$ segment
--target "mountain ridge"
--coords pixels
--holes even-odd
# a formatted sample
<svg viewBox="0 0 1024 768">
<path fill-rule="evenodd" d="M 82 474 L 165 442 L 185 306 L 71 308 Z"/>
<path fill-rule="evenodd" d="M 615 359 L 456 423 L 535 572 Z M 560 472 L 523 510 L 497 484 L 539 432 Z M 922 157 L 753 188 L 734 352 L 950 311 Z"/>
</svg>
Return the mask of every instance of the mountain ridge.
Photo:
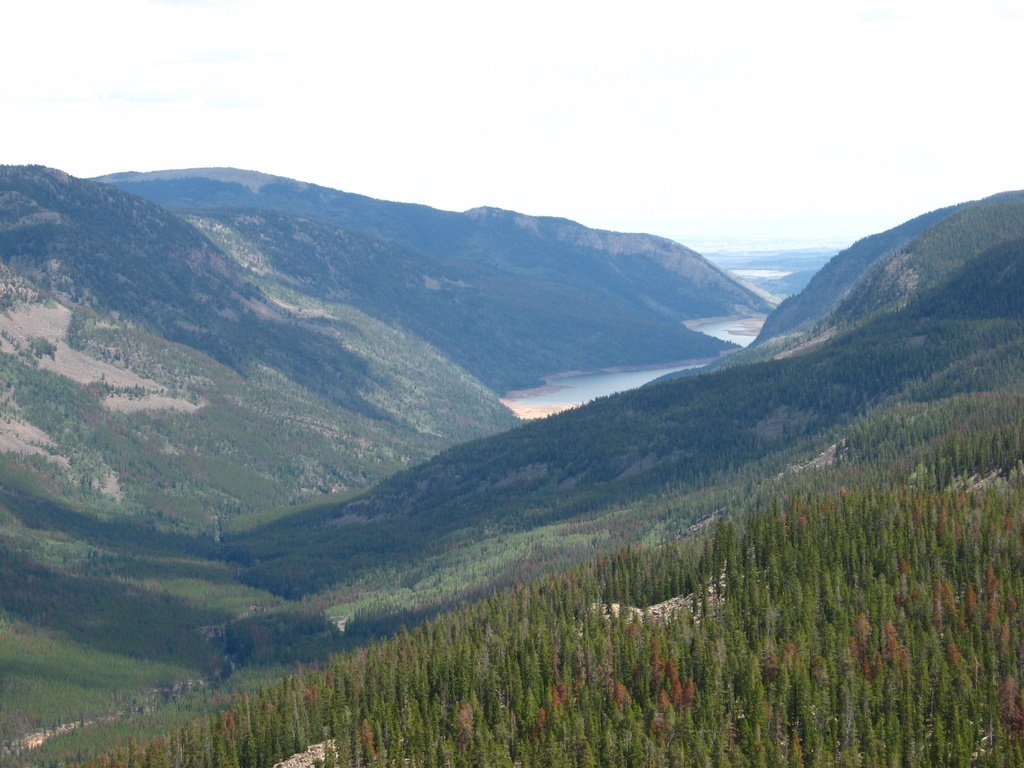
<svg viewBox="0 0 1024 768">
<path fill-rule="evenodd" d="M 104 427 L 133 437 L 107 405 L 115 394 L 136 410 L 132 421 L 158 420 L 153 428 L 174 446 L 197 429 L 189 415 L 144 408 L 143 393 L 172 395 L 194 406 L 205 403 L 199 424 L 229 433 L 262 458 L 244 472 L 255 488 L 263 487 L 269 467 L 278 464 L 255 439 L 237 435 L 238 420 L 285 433 L 305 433 L 309 448 L 290 447 L 307 460 L 317 486 L 361 484 L 414 455 L 477 432 L 472 417 L 494 428 L 514 423 L 497 399 L 422 342 L 346 308 L 328 305 L 304 313 L 287 307 L 249 279 L 247 273 L 186 221 L 141 198 L 45 168 L 0 167 L 0 262 L 40 285 L 39 296 L 21 305 L 18 322 L 45 320 L 45 300 L 65 302 L 61 323 L 39 322 L 3 344 L 8 375 L 26 381 L 23 396 L 16 395 L 8 406 L 51 387 L 65 389 L 60 400 L 101 416 Z M 73 423 L 82 427 L 76 441 L 84 465 L 98 461 L 88 443 L 89 428 L 69 414 L 66 427 L 54 421 L 43 407 L 34 418 L 48 422 L 48 432 L 67 433 Z M 106 461 L 135 463 L 128 455 L 116 450 Z M 26 357 L 29 346 L 39 349 L 38 357 Z M 148 481 L 160 484 L 147 469 Z M 363 451 L 352 450 L 362 440 Z"/>
<path fill-rule="evenodd" d="M 392 203 L 294 181 L 254 177 L 258 192 L 233 179 L 236 172 L 218 169 L 205 178 L 201 169 L 98 177 L 187 214 L 241 215 L 241 211 L 272 211 L 316 220 L 346 229 L 376 235 L 409 247 L 448 272 L 447 278 L 466 287 L 452 304 L 451 312 L 466 312 L 457 325 L 466 328 L 482 322 L 497 334 L 496 318 L 516 320 L 523 330 L 495 345 L 510 361 L 497 373 L 486 370 L 496 362 L 474 361 L 465 353 L 461 363 L 499 391 L 535 386 L 547 375 L 570 369 L 598 369 L 623 365 L 645 365 L 713 356 L 729 346 L 699 336 L 681 326 L 684 319 L 764 311 L 770 306 L 763 296 L 739 283 L 692 250 L 661 237 L 593 230 L 563 218 L 529 216 L 486 206 L 459 213 L 406 203 Z M 545 347 L 557 344 L 558 354 L 546 354 Z M 487 345 L 477 344 L 480 354 L 490 354 Z M 557 357 L 564 357 L 566 365 L 552 365 Z M 443 346 L 451 354 L 455 344 Z"/>
<path fill-rule="evenodd" d="M 954 205 L 923 214 L 886 231 L 863 238 L 835 256 L 812 277 L 805 289 L 798 294 L 783 301 L 767 318 L 758 337 L 751 346 L 760 345 L 772 338 L 792 333 L 808 327 L 825 316 L 840 303 L 853 287 L 877 261 L 894 252 L 925 230 L 961 206 Z"/>
<path fill-rule="evenodd" d="M 775 339 L 775 346 L 786 337 L 809 331 L 835 311 L 837 318 L 849 320 L 858 312 L 865 314 L 864 310 L 854 308 L 868 301 L 874 302 L 873 309 L 879 309 L 886 301 L 881 295 L 869 300 L 868 295 L 885 293 L 885 281 L 896 281 L 901 268 L 896 264 L 886 270 L 885 264 L 899 258 L 917 239 L 930 237 L 929 233 L 981 206 L 1003 206 L 1008 208 L 1024 201 L 1024 191 L 1006 191 L 976 200 L 955 204 L 920 215 L 890 229 L 861 239 L 831 259 L 811 280 L 802 292 L 786 299 L 768 316 L 757 339 L 751 346 L 752 350 Z M 1004 235 L 1002 239 L 1013 239 L 1015 230 Z"/>
</svg>

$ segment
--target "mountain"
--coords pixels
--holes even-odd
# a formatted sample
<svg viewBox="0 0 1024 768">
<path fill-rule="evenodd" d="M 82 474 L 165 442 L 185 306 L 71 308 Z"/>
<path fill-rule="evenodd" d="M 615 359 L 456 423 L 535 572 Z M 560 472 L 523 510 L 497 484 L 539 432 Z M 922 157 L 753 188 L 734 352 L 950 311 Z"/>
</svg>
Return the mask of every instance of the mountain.
<svg viewBox="0 0 1024 768">
<path fill-rule="evenodd" d="M 902 307 L 911 296 L 940 282 L 975 257 L 991 248 L 1024 236 L 1024 193 L 1008 193 L 962 207 L 924 231 L 897 251 L 887 256 L 867 271 L 835 309 L 829 321 L 832 325 L 851 324 L 876 313 Z"/>
<path fill-rule="evenodd" d="M 964 259 L 958 269 L 804 354 L 623 394 L 471 447 L 476 453 L 503 444 L 513 483 L 491 486 L 490 501 L 515 482 L 536 485 L 569 460 L 600 469 L 618 449 L 601 444 L 604 434 L 622 434 L 629 424 L 746 373 L 749 393 L 735 411 L 722 402 L 709 427 L 733 423 L 733 437 L 750 431 L 764 441 L 758 461 L 744 461 L 742 447 L 687 480 L 683 464 L 676 466 L 668 485 L 657 475 L 646 494 L 597 493 L 603 478 L 590 478 L 590 506 L 565 529 L 581 539 L 602 523 L 601 504 L 626 512 L 620 542 L 647 537 L 662 514 L 661 543 L 624 547 L 530 584 L 521 583 L 357 651 L 333 657 L 324 669 L 293 674 L 157 739 L 126 744 L 94 764 L 258 768 L 298 754 L 307 764 L 623 766 L 649 765 L 1024 765 L 1024 630 L 1019 619 L 1024 588 L 1024 241 L 1016 238 Z M 458 448 L 408 477 L 410 490 L 429 477 L 464 493 L 484 488 L 488 470 Z M 807 436 L 830 447 L 809 461 L 786 465 L 787 455 L 771 448 Z M 372 504 L 348 505 L 333 523 L 345 526 L 376 513 Z M 710 428 L 695 443 L 722 450 L 729 441 Z M 404 519 L 406 529 L 424 516 L 420 498 Z M 465 539 L 456 535 L 443 541 L 449 557 Z M 527 471 L 544 450 L 551 467 Z M 494 531 L 500 521 L 484 518 L 476 529 Z M 710 514 L 692 523 L 703 497 Z M 651 439 L 657 431 L 642 422 L 635 430 Z M 770 422 L 752 420 L 761 412 L 777 416 Z M 559 504 L 553 497 L 526 512 Z"/>
<path fill-rule="evenodd" d="M 0 749 L 40 728 L 155 707 L 240 674 L 258 676 L 267 665 L 317 660 L 340 643 L 340 634 L 318 608 L 290 602 L 240 582 L 238 570 L 221 559 L 218 541 L 224 532 L 254 525 L 276 509 L 332 493 L 357 491 L 456 442 L 514 426 L 514 418 L 484 385 L 416 335 L 373 318 L 350 304 L 317 298 L 247 270 L 181 217 L 129 193 L 42 167 L 0 167 L 0 680 Z"/>
<path fill-rule="evenodd" d="M 966 257 L 1024 233 L 1020 226 L 1020 205 L 1024 198 L 1023 192 L 1006 192 L 977 201 L 950 206 L 921 215 L 887 231 L 864 238 L 831 259 L 814 277 L 802 292 L 785 300 L 768 317 L 753 348 L 773 340 L 772 348 L 790 345 L 799 334 L 812 331 L 815 325 L 835 312 L 833 323 L 848 323 L 881 309 L 932 283 L 960 265 Z"/>
<path fill-rule="evenodd" d="M 659 237 L 593 230 L 564 219 L 527 216 L 490 207 L 457 213 L 416 205 L 387 202 L 276 177 L 231 169 L 196 169 L 100 177 L 104 181 L 173 209 L 214 220 L 245 242 L 248 251 L 263 253 L 264 264 L 287 279 L 310 282 L 310 267 L 328 268 L 329 281 L 312 289 L 328 293 L 346 292 L 366 312 L 381 320 L 396 318 L 497 391 L 536 385 L 547 374 L 569 370 L 642 365 L 716 356 L 729 345 L 685 329 L 682 320 L 767 311 L 769 302 L 688 248 Z M 267 225 L 271 240 L 253 241 L 259 225 L 250 215 Z M 384 252 L 394 254 L 383 272 Z M 363 256 L 378 252 L 377 263 Z M 372 292 L 356 290 L 374 284 Z"/>
<path fill-rule="evenodd" d="M 93 766 L 119 765 L 259 768 L 298 755 L 286 765 L 451 765 L 635 766 L 640 765 L 1020 765 L 1024 728 L 1020 607 L 1024 599 L 1021 477 L 1018 473 L 973 490 L 894 482 L 777 497 L 747 516 L 742 526 L 722 521 L 700 540 L 626 550 L 537 584 L 513 589 L 360 651 L 336 657 L 322 671 L 294 674 L 157 740 L 129 744 Z M 1002 458 L 1018 466 L 1024 455 L 1018 418 Z M 986 471 L 986 465 L 963 462 L 963 471 Z"/>
<path fill-rule="evenodd" d="M 331 590 L 340 611 L 362 604 L 345 595 L 375 590 L 371 578 L 390 565 L 392 577 L 437 596 L 428 574 L 461 559 L 489 562 L 487 575 L 474 583 L 513 578 L 522 559 L 537 556 L 530 546 L 544 547 L 543 560 L 554 562 L 579 550 L 571 537 L 560 545 L 555 533 L 588 531 L 583 548 L 632 526 L 643 529 L 641 509 L 664 508 L 666 498 L 685 497 L 689 516 L 712 513 L 717 488 L 774 475 L 835 443 L 859 420 L 902 404 L 930 403 L 974 391 L 1019 391 L 1024 375 L 1024 296 L 1018 289 L 1024 261 L 1024 240 L 1014 240 L 970 259 L 938 284 L 914 294 L 899 312 L 883 313 L 801 355 L 694 376 L 598 400 L 588 406 L 484 440 L 455 447 L 425 463 L 392 477 L 359 498 L 321 504 L 225 542 L 229 558 L 247 566 L 246 583 L 290 597 Z M 494 553 L 512 545 L 526 547 L 506 559 Z"/>
<path fill-rule="evenodd" d="M 49 468 L 63 467 L 79 486 L 119 486 L 109 500 L 125 495 L 139 504 L 170 508 L 152 498 L 155 488 L 166 488 L 185 508 L 208 507 L 208 514 L 295 501 L 334 487 L 360 487 L 451 443 L 509 426 L 513 422 L 491 393 L 420 339 L 376 321 L 352 307 L 267 291 L 190 224 L 137 196 L 47 169 L 7 167 L 0 170 L 0 256 L 9 273 L 36 287 L 26 301 L 14 298 L 3 318 L 6 380 L 24 382 L 8 400 L 9 425 L 26 423 L 40 432 L 52 455 Z"/>
<path fill-rule="evenodd" d="M 799 293 L 786 299 L 768 316 L 755 344 L 806 329 L 825 316 L 838 305 L 873 264 L 896 251 L 916 236 L 955 211 L 959 206 L 951 206 L 921 215 L 887 231 L 861 239 L 829 260 L 811 279 L 806 287 Z"/>
<path fill-rule="evenodd" d="M 512 367 L 501 347 L 532 333 L 528 318 L 503 322 L 486 305 L 506 294 L 532 302 L 574 333 L 656 335 L 675 323 L 642 317 L 629 307 L 635 296 L 604 301 L 605 318 L 570 316 L 585 303 L 578 295 L 590 290 L 615 293 L 608 273 L 595 268 L 584 288 L 564 288 L 541 279 L 542 296 L 530 296 L 530 281 L 486 265 L 453 270 L 408 245 L 311 217 L 273 211 L 194 211 L 180 216 L 131 193 L 41 167 L 4 167 L 0 169 L 0 454 L 0 665 L 4 670 L 0 740 L 14 743 L 35 729 L 157 706 L 177 698 L 181 690 L 205 691 L 276 664 L 315 660 L 342 641 L 321 600 L 292 601 L 245 582 L 247 571 L 231 560 L 223 542 L 289 513 L 288 506 L 331 492 L 343 497 L 452 444 L 512 426 L 513 419 L 481 381 L 452 361 L 441 345 L 456 351 L 462 323 L 479 332 L 464 357 L 486 357 L 480 368 Z M 536 370 L 560 369 L 576 340 L 571 336 L 547 347 Z M 716 355 L 724 345 L 682 329 L 681 337 L 696 343 L 685 354 Z M 471 271 L 483 286 L 472 301 L 451 297 Z M 667 357 L 682 354 L 670 337 L 658 350 Z"/>
</svg>

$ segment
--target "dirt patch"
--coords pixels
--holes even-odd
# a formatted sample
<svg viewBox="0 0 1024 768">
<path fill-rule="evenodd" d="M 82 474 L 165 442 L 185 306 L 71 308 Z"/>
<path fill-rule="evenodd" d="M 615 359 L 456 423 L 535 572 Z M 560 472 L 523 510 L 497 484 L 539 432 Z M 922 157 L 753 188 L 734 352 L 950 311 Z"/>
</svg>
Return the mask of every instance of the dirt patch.
<svg viewBox="0 0 1024 768">
<path fill-rule="evenodd" d="M 642 621 L 644 616 L 644 611 L 640 608 L 633 606 L 623 605 L 619 603 L 593 603 L 592 608 L 597 611 L 607 618 L 616 618 L 624 614 L 632 621 Z"/>
<path fill-rule="evenodd" d="M 110 472 L 102 481 L 98 479 L 94 479 L 93 486 L 101 493 L 117 501 L 123 501 L 123 492 L 120 484 L 118 475 L 114 472 Z"/>
<path fill-rule="evenodd" d="M 976 474 L 971 476 L 968 480 L 969 484 L 969 489 L 974 492 L 980 491 L 993 484 L 1001 475 L 1001 471 L 997 469 L 992 471 L 984 477 Z"/>
<path fill-rule="evenodd" d="M 294 755 L 281 762 L 275 764 L 273 768 L 312 768 L 317 761 L 324 761 L 326 750 L 329 745 L 332 749 L 336 749 L 333 740 L 312 745 L 303 752 Z"/>
<path fill-rule="evenodd" d="M 836 465 L 838 457 L 845 447 L 845 442 L 841 441 L 828 447 L 825 451 L 809 461 L 792 465 L 783 472 L 779 473 L 778 477 L 782 477 L 788 474 L 796 474 L 810 470 L 815 470 Z"/>
<path fill-rule="evenodd" d="M 267 298 L 272 304 L 293 314 L 303 317 L 332 319 L 334 317 L 328 312 L 314 308 L 304 308 L 287 303 L 278 298 L 268 295 Z"/>
<path fill-rule="evenodd" d="M 53 343 L 65 339 L 71 318 L 71 311 L 60 305 L 31 304 L 10 310 L 0 316 L 0 329 L 20 344 L 27 344 L 33 338 L 43 338 Z"/>
<path fill-rule="evenodd" d="M 16 453 L 24 455 L 37 455 L 66 468 L 69 464 L 68 459 L 60 455 L 51 453 L 46 449 L 56 446 L 51 438 L 44 432 L 33 425 L 24 422 L 12 421 L 0 421 L 0 453 Z"/>
<path fill-rule="evenodd" d="M 157 382 L 140 376 L 131 371 L 94 358 L 80 351 L 72 349 L 62 341 L 58 341 L 52 358 L 45 355 L 39 360 L 39 367 L 57 373 L 78 383 L 87 384 L 103 382 L 113 387 L 142 389 L 150 391 L 159 391 L 163 389 Z"/>
<path fill-rule="evenodd" d="M 71 310 L 60 305 L 31 304 L 0 314 L 0 351 L 15 352 L 28 346 L 36 339 L 42 339 L 52 345 L 52 352 L 38 357 L 39 368 L 51 371 L 81 384 L 102 383 L 114 388 L 134 390 L 145 394 L 133 397 L 114 393 L 105 399 L 104 404 L 111 410 L 130 413 L 145 410 L 176 410 L 190 414 L 202 406 L 167 395 L 164 387 L 154 380 L 139 375 L 132 371 L 95 358 L 81 351 L 70 348 L 66 341 L 71 319 Z"/>
<path fill-rule="evenodd" d="M 714 524 L 724 516 L 724 510 L 720 509 L 696 521 L 687 527 L 681 534 L 683 538 L 692 536 Z"/>
<path fill-rule="evenodd" d="M 700 623 L 700 607 L 698 594 L 691 593 L 687 595 L 674 597 L 662 602 L 643 608 L 615 603 L 593 603 L 592 608 L 608 618 L 624 615 L 631 621 L 642 622 L 648 619 L 657 622 L 668 621 L 684 611 L 690 614 L 696 623 Z M 717 610 L 723 604 L 725 585 L 725 574 L 723 570 L 717 582 L 710 582 L 705 593 L 708 607 Z"/>
</svg>

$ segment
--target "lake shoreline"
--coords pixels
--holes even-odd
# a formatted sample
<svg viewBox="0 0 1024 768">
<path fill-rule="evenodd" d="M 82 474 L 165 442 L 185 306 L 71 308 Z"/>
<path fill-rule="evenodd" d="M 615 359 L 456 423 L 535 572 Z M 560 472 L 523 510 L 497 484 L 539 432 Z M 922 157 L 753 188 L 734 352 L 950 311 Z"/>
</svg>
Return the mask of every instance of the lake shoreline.
<svg viewBox="0 0 1024 768">
<path fill-rule="evenodd" d="M 573 387 L 558 384 L 559 380 L 573 379 L 590 376 L 664 370 L 669 368 L 682 369 L 703 367 L 723 357 L 733 353 L 733 350 L 728 350 L 715 357 L 696 358 L 664 363 L 657 363 L 640 366 L 619 366 L 587 370 L 572 370 L 549 374 L 543 376 L 544 384 L 537 387 L 508 391 L 501 397 L 502 401 L 524 399 L 571 389 Z"/>
<path fill-rule="evenodd" d="M 525 420 L 544 418 L 581 405 L 599 397 L 639 387 L 669 373 L 691 369 L 700 369 L 720 357 L 678 361 L 674 364 L 651 365 L 639 367 L 623 366 L 590 372 L 569 371 L 545 376 L 546 385 L 529 389 L 509 391 L 499 401 L 519 418 Z"/>
<path fill-rule="evenodd" d="M 768 315 L 757 315 L 698 318 L 684 321 L 684 325 L 690 330 L 703 333 L 727 340 L 733 340 L 729 337 L 749 337 L 756 338 L 764 324 Z"/>
<path fill-rule="evenodd" d="M 670 373 L 701 368 L 738 350 L 739 346 L 746 346 L 757 336 L 766 316 L 743 315 L 687 320 L 687 328 L 736 343 L 738 348 L 724 351 L 717 356 L 638 366 L 617 366 L 588 371 L 572 370 L 549 374 L 543 377 L 544 384 L 537 387 L 507 391 L 499 401 L 520 419 L 527 420 L 547 417 L 589 402 L 595 398 L 639 387 Z"/>
</svg>

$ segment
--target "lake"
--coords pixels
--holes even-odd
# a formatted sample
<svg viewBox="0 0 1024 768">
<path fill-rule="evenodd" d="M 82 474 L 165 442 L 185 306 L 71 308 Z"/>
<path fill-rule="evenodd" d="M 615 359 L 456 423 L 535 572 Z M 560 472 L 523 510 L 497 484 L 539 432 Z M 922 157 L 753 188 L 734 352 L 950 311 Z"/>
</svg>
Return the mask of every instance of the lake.
<svg viewBox="0 0 1024 768">
<path fill-rule="evenodd" d="M 662 376 L 679 371 L 701 368 L 701 364 L 689 364 L 654 368 L 563 374 L 546 377 L 544 387 L 507 393 L 501 402 L 522 419 L 541 418 L 583 404 L 600 397 L 640 387 Z M 764 322 L 765 316 L 707 318 L 687 321 L 686 325 L 691 329 L 746 347 L 754 340 Z"/>
<path fill-rule="evenodd" d="M 691 364 L 651 369 L 616 371 L 554 376 L 547 378 L 545 387 L 508 393 L 501 401 L 520 417 L 527 419 L 547 416 L 610 394 L 637 388 L 667 374 L 683 370 L 699 368 L 703 366 Z"/>
<path fill-rule="evenodd" d="M 758 334 L 765 321 L 765 314 L 756 316 L 740 317 L 706 318 L 686 321 L 685 325 L 691 330 L 696 331 L 745 347 L 751 344 Z"/>
</svg>

